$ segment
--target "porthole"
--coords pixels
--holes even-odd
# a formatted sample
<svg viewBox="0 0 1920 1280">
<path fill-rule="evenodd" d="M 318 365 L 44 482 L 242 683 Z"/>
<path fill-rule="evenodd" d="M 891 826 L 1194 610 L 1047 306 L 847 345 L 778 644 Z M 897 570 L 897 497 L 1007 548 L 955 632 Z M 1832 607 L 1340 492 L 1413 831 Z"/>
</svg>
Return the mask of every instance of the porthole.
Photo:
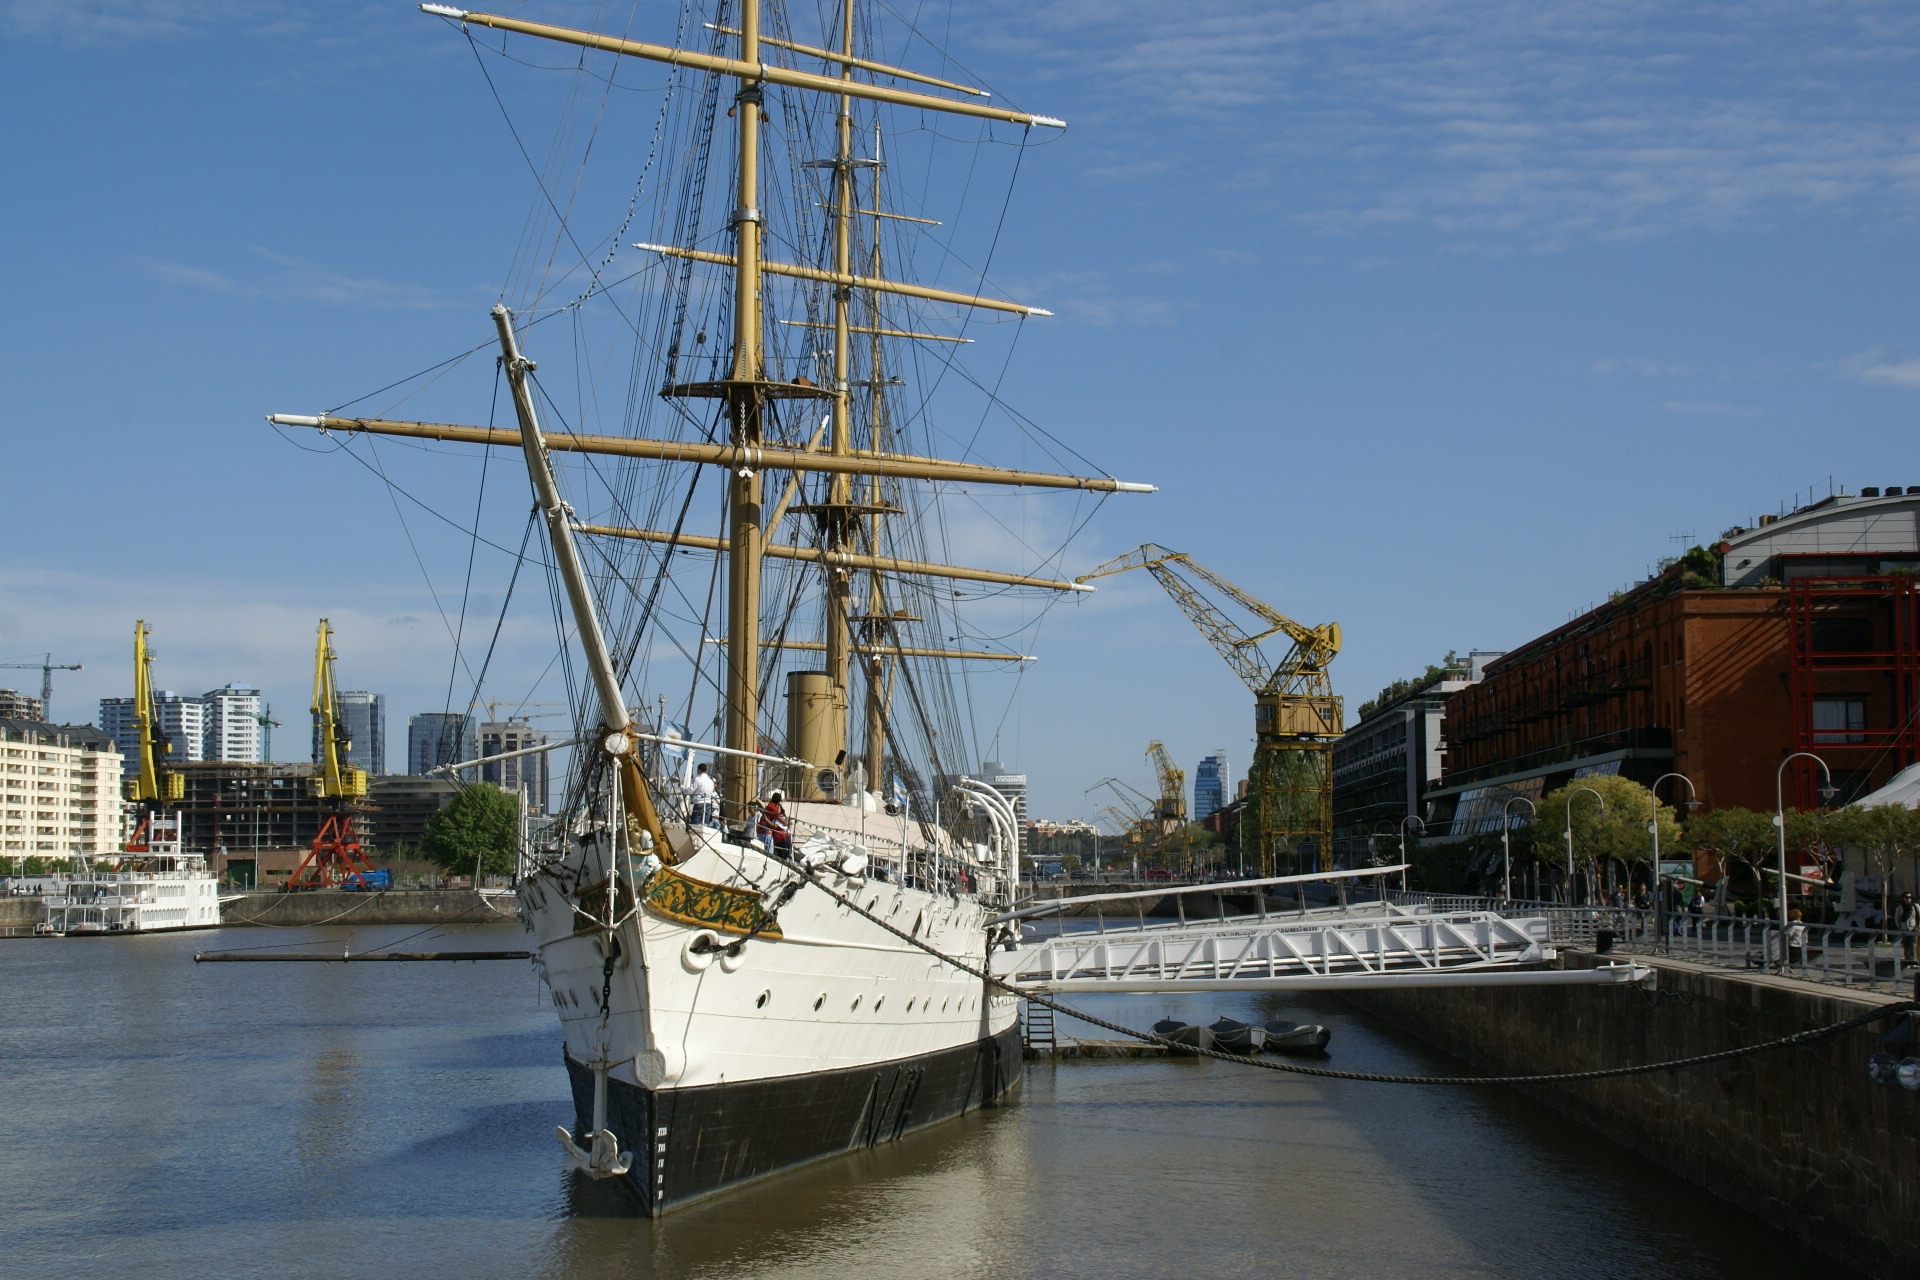
<svg viewBox="0 0 1920 1280">
<path fill-rule="evenodd" d="M 822 992 L 817 998 L 813 1005 L 814 1011 L 819 1011 L 823 1006 L 826 998 L 826 994 Z"/>
<path fill-rule="evenodd" d="M 856 1011 L 859 1009 L 861 1001 L 861 996 L 856 995 L 853 1000 L 850 1007 L 852 1011 Z"/>
<path fill-rule="evenodd" d="M 874 1012 L 878 1013 L 883 1006 L 885 997 L 883 996 L 877 999 L 874 1006 Z"/>
<path fill-rule="evenodd" d="M 757 997 L 755 1002 L 756 1008 L 763 1008 L 767 1003 L 770 997 L 770 991 L 762 991 Z"/>
<path fill-rule="evenodd" d="M 915 1002 L 915 998 L 910 998 L 907 1006 L 906 1007 L 906 1012 L 911 1013 L 914 1007 Z"/>
<path fill-rule="evenodd" d="M 943 1012 L 947 1011 L 949 1003 L 947 999 L 943 999 L 941 1007 Z"/>
</svg>

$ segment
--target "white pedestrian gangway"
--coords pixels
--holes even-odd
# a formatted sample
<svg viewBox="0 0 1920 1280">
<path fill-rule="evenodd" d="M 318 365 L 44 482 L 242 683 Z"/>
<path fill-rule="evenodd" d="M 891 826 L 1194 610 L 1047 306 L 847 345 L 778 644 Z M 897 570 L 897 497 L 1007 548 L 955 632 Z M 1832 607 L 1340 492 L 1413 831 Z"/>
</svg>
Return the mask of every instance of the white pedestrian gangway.
<svg viewBox="0 0 1920 1280">
<path fill-rule="evenodd" d="M 1631 962 L 1568 970 L 1545 967 L 1557 957 L 1549 918 L 1482 910 L 1434 911 L 1379 901 L 1279 914 L 1262 906 L 1256 913 L 1109 928 L 1104 917 L 1061 932 L 1038 933 L 1030 924 L 1016 948 L 994 952 L 994 975 L 1018 989 L 1043 993 L 1357 990 L 1424 987 L 1613 985 L 1653 981 L 1653 970 Z M 1385 875 L 1401 869 L 1394 867 L 1056 900 L 1002 917 L 1008 923 L 1054 917 L 1067 910 L 1177 894 L 1253 895 L 1264 904 L 1266 886 Z"/>
</svg>

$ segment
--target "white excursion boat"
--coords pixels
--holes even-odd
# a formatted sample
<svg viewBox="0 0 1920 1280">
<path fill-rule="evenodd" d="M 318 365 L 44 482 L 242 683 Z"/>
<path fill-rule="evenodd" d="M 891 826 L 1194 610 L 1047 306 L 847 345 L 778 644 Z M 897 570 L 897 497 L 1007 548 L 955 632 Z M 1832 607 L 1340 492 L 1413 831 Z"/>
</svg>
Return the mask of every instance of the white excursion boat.
<svg viewBox="0 0 1920 1280">
<path fill-rule="evenodd" d="M 142 933 L 218 926 L 221 918 L 218 885 L 203 856 L 180 850 L 178 817 L 155 817 L 147 824 L 144 846 L 113 857 L 87 856 L 85 870 L 69 875 L 46 877 L 38 881 L 45 914 L 35 933 L 53 936 Z"/>
<path fill-rule="evenodd" d="M 965 620 L 956 583 L 989 598 L 1090 590 L 1049 576 L 936 563 L 942 502 L 1001 486 L 1102 495 L 1152 486 L 932 457 L 931 399 L 911 400 L 895 370 L 950 361 L 972 316 L 1049 314 L 989 295 L 888 279 L 890 263 L 953 260 L 952 240 L 927 240 L 934 219 L 887 208 L 928 191 L 918 173 L 897 192 L 887 172 L 895 125 L 908 147 L 944 147 L 943 114 L 1014 147 L 1062 122 L 988 102 L 984 91 L 873 60 L 883 40 L 925 41 L 921 30 L 879 31 L 859 0 L 821 11 L 820 46 L 801 43 L 777 3 L 742 0 L 680 15 L 681 48 L 422 4 L 463 31 L 491 30 L 667 67 L 654 153 L 617 228 L 577 236 L 545 194 L 533 207 L 565 269 L 527 289 L 526 315 L 493 308 L 494 338 L 519 429 L 327 415 L 271 415 L 275 426 L 400 437 L 428 450 L 510 447 L 523 455 L 581 674 L 565 810 L 523 853 L 517 902 L 560 1019 L 577 1123 L 558 1134 L 569 1164 L 591 1177 L 624 1179 L 649 1215 L 820 1158 L 892 1139 L 1002 1098 L 1021 1075 L 1016 1000 L 984 980 L 990 948 L 1017 941 L 996 919 L 1018 896 L 1016 808 L 960 765 L 972 693 L 955 693 L 956 663 L 1019 664 L 1023 655 L 950 642 L 1021 629 Z M 629 387 L 621 404 L 580 403 L 577 421 L 619 419 L 619 434 L 542 433 L 535 405 L 555 403 L 519 344 L 543 297 L 565 296 L 573 334 L 604 322 L 612 342 L 573 337 L 578 387 Z M 681 720 L 725 727 L 713 745 L 671 730 L 664 703 L 686 680 L 648 682 L 653 652 L 679 652 L 693 676 Z M 1040 440 L 979 378 L 964 375 L 1003 430 Z M 618 243 L 636 216 L 676 243 Z M 718 765 L 718 792 L 691 787 L 693 755 Z M 551 454 L 588 455 L 563 491 Z M 580 62 L 581 85 L 614 83 L 606 67 Z M 607 265 L 624 249 L 628 274 L 611 284 Z M 766 714 L 771 691 L 785 690 L 785 717 Z M 996 222 L 980 232 L 983 256 L 1000 235 Z M 1059 552 L 1025 549 L 1041 570 Z M 965 208 L 967 175 L 947 194 Z"/>
</svg>

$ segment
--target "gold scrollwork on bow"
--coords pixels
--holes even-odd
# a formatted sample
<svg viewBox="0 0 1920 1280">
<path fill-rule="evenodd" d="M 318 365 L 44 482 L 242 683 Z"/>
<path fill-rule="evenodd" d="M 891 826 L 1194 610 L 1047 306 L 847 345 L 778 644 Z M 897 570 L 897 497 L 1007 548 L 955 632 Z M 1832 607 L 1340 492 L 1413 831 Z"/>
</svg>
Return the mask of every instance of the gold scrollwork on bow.
<svg viewBox="0 0 1920 1280">
<path fill-rule="evenodd" d="M 759 896 L 751 891 L 700 881 L 668 867 L 662 867 L 656 874 L 644 900 L 646 906 L 659 915 L 681 923 L 711 927 L 718 931 L 776 939 L 782 936 L 778 924 L 765 912 Z"/>
</svg>

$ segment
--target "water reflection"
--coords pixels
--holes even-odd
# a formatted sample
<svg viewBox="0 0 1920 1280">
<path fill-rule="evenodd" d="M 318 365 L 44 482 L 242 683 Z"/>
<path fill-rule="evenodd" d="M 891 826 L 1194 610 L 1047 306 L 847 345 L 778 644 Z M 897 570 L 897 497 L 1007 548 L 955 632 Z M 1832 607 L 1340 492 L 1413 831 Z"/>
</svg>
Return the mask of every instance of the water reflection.
<svg viewBox="0 0 1920 1280">
<path fill-rule="evenodd" d="M 1835 1272 L 1765 1226 L 1511 1094 L 1323 1081 L 1191 1060 L 1032 1064 L 1017 1101 L 898 1143 L 837 1159 L 647 1221 L 621 1188 L 564 1174 L 551 1129 L 571 1116 L 550 1008 L 522 965 L 192 967 L 199 938 L 0 942 L 0 982 L 38 997 L 0 1005 L 0 1249 L 8 1276 L 76 1276 L 133 1270 L 152 1276 L 505 1277 L 773 1278 L 1151 1276 L 1200 1268 L 1210 1277 L 1768 1277 Z M 1398 1072 L 1448 1071 L 1444 1059 L 1343 1007 L 1244 997 L 1109 998 L 1087 1006 L 1119 1021 L 1293 1018 L 1327 1023 L 1340 1066 Z M 472 930 L 457 946 L 510 945 Z M 339 930 L 271 942 L 338 942 Z M 75 1159 L 96 1142 L 111 1159 Z M 219 946 L 260 937 L 228 931 Z"/>
</svg>

